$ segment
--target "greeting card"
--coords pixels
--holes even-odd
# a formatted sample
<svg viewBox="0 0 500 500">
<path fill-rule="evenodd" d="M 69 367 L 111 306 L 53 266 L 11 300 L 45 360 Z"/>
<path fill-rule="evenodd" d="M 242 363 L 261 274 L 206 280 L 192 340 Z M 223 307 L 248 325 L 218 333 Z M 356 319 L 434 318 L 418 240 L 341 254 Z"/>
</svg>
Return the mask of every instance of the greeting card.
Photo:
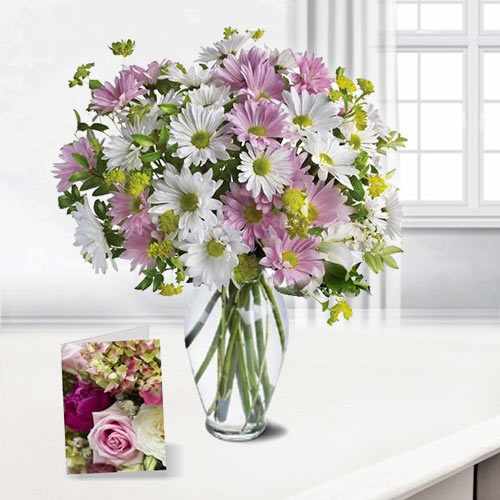
<svg viewBox="0 0 500 500">
<path fill-rule="evenodd" d="M 166 470 L 166 456 L 162 388 L 162 370 L 159 339 L 148 339 L 147 333 L 141 336 L 139 330 L 135 329 L 117 334 L 64 344 L 61 351 L 62 357 L 66 468 L 69 474 Z"/>
</svg>

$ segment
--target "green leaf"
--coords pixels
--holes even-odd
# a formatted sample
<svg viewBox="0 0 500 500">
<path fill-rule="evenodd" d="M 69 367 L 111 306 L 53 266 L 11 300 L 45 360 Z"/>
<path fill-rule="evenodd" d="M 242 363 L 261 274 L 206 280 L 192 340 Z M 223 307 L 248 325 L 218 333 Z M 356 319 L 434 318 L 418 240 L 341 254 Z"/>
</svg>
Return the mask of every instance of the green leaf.
<svg viewBox="0 0 500 500">
<path fill-rule="evenodd" d="M 116 258 L 121 257 L 119 256 L 125 252 L 125 248 L 112 248 L 111 251 L 112 258 Z"/>
<path fill-rule="evenodd" d="M 74 109 L 73 110 L 73 111 L 75 115 L 77 123 L 77 129 L 78 127 L 78 126 L 81 122 L 81 117 L 78 111 Z"/>
<path fill-rule="evenodd" d="M 150 287 L 153 282 L 153 275 L 148 275 L 134 288 L 137 290 L 145 290 Z"/>
<path fill-rule="evenodd" d="M 100 152 L 102 148 L 101 144 L 97 139 L 93 131 L 91 130 L 87 130 L 87 138 L 92 148 L 96 154 Z"/>
<path fill-rule="evenodd" d="M 354 177 L 350 177 L 351 182 L 353 187 L 352 196 L 354 200 L 359 201 L 363 201 L 365 196 L 365 194 L 364 187 L 362 183 L 357 177 L 353 176 Z"/>
<path fill-rule="evenodd" d="M 91 90 L 95 90 L 100 88 L 104 85 L 98 80 L 94 79 L 90 79 L 89 82 L 89 87 Z"/>
<path fill-rule="evenodd" d="M 113 42 L 109 47 L 114 55 L 120 55 L 123 57 L 127 57 L 131 55 L 134 51 L 135 47 L 135 41 L 131 39 L 126 39 L 128 40 L 124 40 Z"/>
<path fill-rule="evenodd" d="M 158 274 L 155 275 L 153 282 L 153 292 L 157 291 L 161 286 L 163 283 L 163 275 L 158 273 Z"/>
<path fill-rule="evenodd" d="M 67 82 L 70 88 L 77 86 L 82 86 L 84 81 L 90 74 L 90 70 L 94 65 L 94 63 L 89 63 L 78 66 L 74 74 L 72 79 Z"/>
<path fill-rule="evenodd" d="M 71 199 L 67 197 L 68 196 L 64 194 L 58 197 L 58 205 L 60 209 L 65 209 L 71 206 L 73 203 Z"/>
<path fill-rule="evenodd" d="M 124 239 L 123 236 L 116 231 L 111 230 L 109 227 L 105 227 L 104 231 L 106 238 L 107 241 L 109 245 L 117 247 L 121 247 L 123 243 Z"/>
<path fill-rule="evenodd" d="M 136 144 L 142 147 L 149 147 L 154 146 L 155 143 L 149 136 L 141 134 L 132 134 L 132 138 Z"/>
<path fill-rule="evenodd" d="M 381 253 L 385 255 L 389 255 L 397 253 L 401 253 L 404 251 L 400 248 L 395 246 L 388 246 L 384 248 Z"/>
<path fill-rule="evenodd" d="M 145 163 L 150 163 L 158 160 L 162 157 L 162 153 L 158 152 L 150 152 L 141 156 L 141 160 Z"/>
<path fill-rule="evenodd" d="M 100 131 L 98 132 L 103 132 L 107 130 L 109 127 L 104 124 L 98 123 L 93 123 L 90 127 L 90 129 Z"/>
<path fill-rule="evenodd" d="M 167 104 L 160 104 L 159 107 L 165 114 L 170 115 L 178 113 L 179 109 L 177 105 L 173 104 Z"/>
<path fill-rule="evenodd" d="M 81 190 L 83 191 L 95 188 L 101 185 L 102 181 L 102 179 L 96 176 L 93 175 L 86 179 L 80 187 Z"/>
<path fill-rule="evenodd" d="M 162 145 L 166 144 L 168 140 L 169 136 L 169 131 L 167 127 L 163 127 L 160 131 L 159 136 L 159 144 Z"/>
<path fill-rule="evenodd" d="M 388 150 L 397 150 L 402 148 L 406 146 L 407 139 L 398 132 L 392 129 L 385 138 L 379 138 L 377 145 L 377 151 L 382 154 L 386 154 Z"/>
<path fill-rule="evenodd" d="M 111 192 L 109 188 L 105 184 L 101 184 L 92 194 L 94 196 L 100 196 L 108 194 Z"/>
<path fill-rule="evenodd" d="M 88 178 L 91 174 L 86 170 L 82 171 L 76 172 L 75 173 L 71 175 L 69 179 L 71 183 L 72 182 L 77 182 L 82 181 Z"/>
<path fill-rule="evenodd" d="M 382 258 L 384 263 L 388 266 L 394 269 L 399 269 L 399 267 L 395 259 L 390 255 L 383 255 Z"/>
<path fill-rule="evenodd" d="M 96 200 L 94 204 L 94 211 L 99 219 L 103 220 L 106 219 L 107 215 L 107 210 L 106 205 L 103 201 L 99 200 Z"/>
<path fill-rule="evenodd" d="M 87 169 L 89 168 L 89 164 L 87 159 L 84 155 L 77 153 L 72 153 L 72 156 L 75 161 L 81 166 Z"/>
</svg>

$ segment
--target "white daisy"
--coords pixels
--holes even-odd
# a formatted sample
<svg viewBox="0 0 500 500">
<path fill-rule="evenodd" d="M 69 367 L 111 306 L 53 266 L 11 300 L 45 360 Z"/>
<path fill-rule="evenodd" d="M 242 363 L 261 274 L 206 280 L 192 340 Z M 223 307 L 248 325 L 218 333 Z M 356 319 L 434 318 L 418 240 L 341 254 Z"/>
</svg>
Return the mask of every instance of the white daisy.
<svg viewBox="0 0 500 500">
<path fill-rule="evenodd" d="M 304 90 L 299 94 L 294 87 L 289 91 L 283 92 L 283 98 L 290 114 L 291 121 L 296 130 L 302 134 L 308 132 L 328 132 L 337 127 L 342 123 L 342 119 L 338 115 L 340 108 L 329 100 L 328 96 L 324 94 L 310 94 Z"/>
<path fill-rule="evenodd" d="M 342 265 L 345 269 L 350 270 L 354 264 L 361 261 L 359 252 L 354 252 L 352 248 L 352 243 L 355 236 L 359 229 L 349 222 L 345 224 L 336 224 L 329 227 L 326 234 L 323 236 L 323 240 L 320 244 L 318 249 L 324 256 L 327 261 Z"/>
<path fill-rule="evenodd" d="M 223 107 L 230 99 L 230 88 L 226 86 L 207 85 L 203 84 L 197 89 L 187 92 L 190 98 L 191 104 L 206 107 Z"/>
<path fill-rule="evenodd" d="M 200 85 L 207 82 L 209 78 L 209 71 L 205 69 L 198 65 L 192 66 L 185 72 L 180 69 L 175 65 L 174 65 L 169 68 L 168 75 L 168 79 L 172 81 L 177 82 L 186 87 L 200 87 Z"/>
<path fill-rule="evenodd" d="M 108 160 L 107 164 L 109 169 L 121 167 L 126 170 L 133 170 L 141 168 L 142 164 L 140 157 L 141 153 L 141 147 L 134 145 L 132 141 L 122 136 L 111 136 L 104 146 L 103 150 L 104 158 Z"/>
<path fill-rule="evenodd" d="M 277 67 L 278 71 L 288 71 L 297 67 L 297 63 L 295 55 L 291 49 L 286 49 L 282 51 L 277 49 L 273 49 L 270 53 L 269 59 L 272 64 Z"/>
<path fill-rule="evenodd" d="M 221 108 L 213 109 L 195 105 L 188 105 L 182 112 L 174 117 L 171 122 L 171 129 L 170 144 L 177 144 L 178 148 L 175 154 L 177 157 L 184 158 L 186 166 L 193 164 L 197 166 L 208 161 L 215 163 L 219 160 L 227 160 L 229 156 L 226 150 L 231 141 L 230 136 L 226 135 L 223 128 L 219 129 L 224 120 L 224 110 Z"/>
<path fill-rule="evenodd" d="M 352 184 L 348 176 L 357 175 L 358 171 L 353 165 L 355 159 L 357 154 L 352 148 L 347 145 L 343 145 L 332 134 L 320 134 L 316 133 L 309 134 L 303 144 L 304 149 L 311 154 L 312 161 L 319 166 L 318 176 L 320 180 L 326 180 L 329 173 L 342 184 L 352 189 Z"/>
<path fill-rule="evenodd" d="M 140 158 L 143 148 L 134 144 L 132 136 L 134 134 L 150 135 L 158 126 L 159 109 L 153 109 L 141 119 L 137 120 L 124 122 L 121 128 L 121 135 L 111 136 L 108 141 L 104 144 L 103 151 L 104 158 L 108 160 L 108 168 L 122 168 L 126 170 L 133 170 L 142 168 L 142 162 Z"/>
<path fill-rule="evenodd" d="M 164 104 L 170 104 L 178 106 L 180 106 L 183 104 L 184 98 L 182 94 L 174 90 L 170 90 L 165 94 L 160 96 L 157 102 L 157 105 Z"/>
<path fill-rule="evenodd" d="M 162 215 L 166 210 L 172 210 L 179 215 L 179 235 L 182 240 L 191 236 L 196 237 L 201 242 L 207 230 L 218 222 L 214 212 L 223 206 L 220 201 L 213 199 L 214 192 L 221 186 L 222 181 L 215 182 L 212 178 L 212 170 L 208 170 L 204 175 L 199 172 L 192 174 L 188 167 L 183 167 L 179 175 L 174 166 L 168 166 L 165 170 L 163 180 L 154 181 L 154 192 L 148 201 L 152 206 L 150 214 Z"/>
<path fill-rule="evenodd" d="M 220 60 L 229 55 L 235 55 L 242 49 L 252 36 L 248 33 L 236 33 L 225 39 L 215 42 L 213 47 L 206 47 L 201 50 L 198 60 L 199 62 L 208 63 Z"/>
<path fill-rule="evenodd" d="M 214 285 L 218 288 L 229 285 L 232 273 L 238 262 L 238 255 L 249 251 L 249 249 L 243 242 L 241 232 L 227 226 L 223 226 L 219 225 L 209 230 L 205 239 L 201 242 L 190 242 L 183 245 L 183 249 L 187 252 L 180 257 L 187 269 L 187 274 L 193 278 L 193 283 L 197 286 L 204 284 L 209 286 Z"/>
<path fill-rule="evenodd" d="M 367 103 L 365 107 L 365 111 L 367 112 L 367 116 L 368 124 L 372 124 L 372 129 L 376 132 L 379 137 L 383 137 L 387 135 L 389 131 L 389 128 L 383 120 L 379 111 L 372 103 Z"/>
<path fill-rule="evenodd" d="M 76 211 L 71 214 L 77 223 L 77 227 L 75 231 L 75 246 L 80 246 L 82 256 L 92 264 L 93 268 L 96 273 L 102 272 L 104 274 L 107 270 L 108 264 L 107 259 L 111 257 L 111 252 L 104 234 L 102 226 L 94 214 L 86 196 L 83 204 L 79 203 L 75 203 Z M 115 267 L 113 260 L 112 262 L 113 267 Z"/>
<path fill-rule="evenodd" d="M 385 205 L 385 211 L 387 214 L 387 219 L 386 232 L 389 237 L 390 238 L 395 240 L 401 238 L 401 228 L 403 216 L 402 207 L 399 200 L 397 189 L 393 188 L 384 193 Z"/>
<path fill-rule="evenodd" d="M 283 188 L 290 183 L 293 173 L 293 166 L 290 160 L 290 151 L 286 148 L 273 146 L 269 146 L 264 150 L 259 150 L 248 144 L 247 151 L 242 152 L 240 156 L 241 162 L 238 168 L 241 172 L 238 177 L 239 183 L 245 183 L 247 190 L 251 192 L 255 198 L 262 192 L 270 201 L 275 193 L 283 193 Z"/>
<path fill-rule="evenodd" d="M 385 202 L 384 197 L 372 198 L 368 195 L 365 201 L 368 212 L 367 218 L 368 222 L 372 224 L 378 231 L 383 233 L 386 231 L 387 225 L 388 213 L 384 211 L 385 206 Z"/>
<path fill-rule="evenodd" d="M 357 148 L 363 147 L 365 149 L 369 152 L 376 152 L 376 145 L 378 141 L 378 135 L 373 123 L 368 122 L 367 127 L 363 130 L 358 129 L 353 121 L 344 121 L 340 127 L 340 129 L 347 142 Z"/>
</svg>

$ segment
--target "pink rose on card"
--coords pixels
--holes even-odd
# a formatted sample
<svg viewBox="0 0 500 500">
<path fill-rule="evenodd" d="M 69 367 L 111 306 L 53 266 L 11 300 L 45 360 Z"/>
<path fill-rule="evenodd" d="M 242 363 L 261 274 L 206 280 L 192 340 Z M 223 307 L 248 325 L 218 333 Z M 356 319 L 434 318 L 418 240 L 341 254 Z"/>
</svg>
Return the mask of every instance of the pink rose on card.
<svg viewBox="0 0 500 500">
<path fill-rule="evenodd" d="M 81 351 L 82 347 L 80 345 L 76 344 L 69 343 L 62 346 L 62 367 L 64 371 L 77 375 L 78 371 L 86 369 L 87 363 L 81 355 Z"/>
<path fill-rule="evenodd" d="M 93 464 L 109 464 L 116 467 L 124 465 L 132 465 L 140 463 L 143 458 L 143 453 L 137 449 L 137 441 L 130 417 L 121 410 L 116 404 L 103 411 L 93 413 L 94 426 L 88 436 L 89 445 L 93 452 Z"/>
</svg>

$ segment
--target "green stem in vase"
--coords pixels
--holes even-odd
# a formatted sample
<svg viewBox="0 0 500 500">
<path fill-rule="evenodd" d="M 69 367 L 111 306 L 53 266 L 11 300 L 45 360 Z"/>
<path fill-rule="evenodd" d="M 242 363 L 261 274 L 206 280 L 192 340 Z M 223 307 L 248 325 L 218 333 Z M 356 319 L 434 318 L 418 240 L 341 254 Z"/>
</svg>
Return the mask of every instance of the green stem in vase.
<svg viewBox="0 0 500 500">
<path fill-rule="evenodd" d="M 225 335 L 227 326 L 226 319 L 227 307 L 226 292 L 223 288 L 221 298 L 221 317 L 220 322 L 221 326 L 221 330 L 218 335 L 217 354 L 217 395 L 218 395 L 224 359 L 225 343 Z"/>
<path fill-rule="evenodd" d="M 218 327 L 203 361 L 195 375 L 195 382 L 197 383 L 201 378 L 208 367 L 216 351 L 219 347 L 221 342 L 221 338 L 225 340 L 225 332 L 227 328 L 227 324 L 231 319 L 235 310 L 233 308 L 229 313 L 226 321 L 225 315 L 223 315 L 224 319 L 222 317 L 219 323 Z M 219 376 L 217 380 L 220 380 Z"/>
<path fill-rule="evenodd" d="M 255 413 L 263 413 L 264 407 L 259 393 L 261 380 L 259 366 L 254 338 L 253 330 L 251 326 L 250 320 L 252 313 L 250 306 L 250 295 L 251 287 L 247 286 L 241 293 L 241 306 L 245 313 L 241 320 L 241 325 L 243 333 L 248 377 L 251 388 L 252 409 L 256 404 Z"/>
<path fill-rule="evenodd" d="M 267 335 L 265 339 L 264 333 L 262 317 L 260 316 L 255 319 L 255 328 L 258 354 L 259 368 L 259 373 L 262 379 L 262 384 L 265 398 L 266 406 L 268 405 L 272 395 L 273 389 L 269 379 L 269 376 L 267 366 L 266 353 Z M 261 315 L 261 297 L 259 285 L 253 283 L 252 288 L 253 301 L 256 309 Z"/>
<path fill-rule="evenodd" d="M 242 403 L 246 419 L 248 420 L 252 411 L 250 394 L 251 390 L 249 379 L 247 362 L 246 361 L 246 355 L 244 346 L 243 331 L 239 328 L 236 342 L 236 346 L 238 357 L 236 375 Z"/>
<path fill-rule="evenodd" d="M 239 320 L 237 313 L 236 308 L 231 309 L 230 336 L 227 349 L 225 354 L 221 378 L 219 382 L 221 399 L 226 399 L 232 386 L 232 379 L 234 376 L 234 367 L 233 352 L 235 352 L 235 346 L 238 335 L 238 331 L 237 324 Z"/>
<path fill-rule="evenodd" d="M 206 306 L 201 316 L 185 338 L 185 344 L 186 348 L 188 348 L 203 328 L 207 320 L 221 295 L 220 291 L 216 291 L 212 296 Z"/>
<path fill-rule="evenodd" d="M 265 278 L 261 275 L 260 282 L 268 299 L 270 303 L 273 314 L 280 338 L 281 345 L 283 353 L 286 349 L 286 335 L 284 326 L 282 320 L 281 315 L 273 290 L 267 282 Z"/>
</svg>

